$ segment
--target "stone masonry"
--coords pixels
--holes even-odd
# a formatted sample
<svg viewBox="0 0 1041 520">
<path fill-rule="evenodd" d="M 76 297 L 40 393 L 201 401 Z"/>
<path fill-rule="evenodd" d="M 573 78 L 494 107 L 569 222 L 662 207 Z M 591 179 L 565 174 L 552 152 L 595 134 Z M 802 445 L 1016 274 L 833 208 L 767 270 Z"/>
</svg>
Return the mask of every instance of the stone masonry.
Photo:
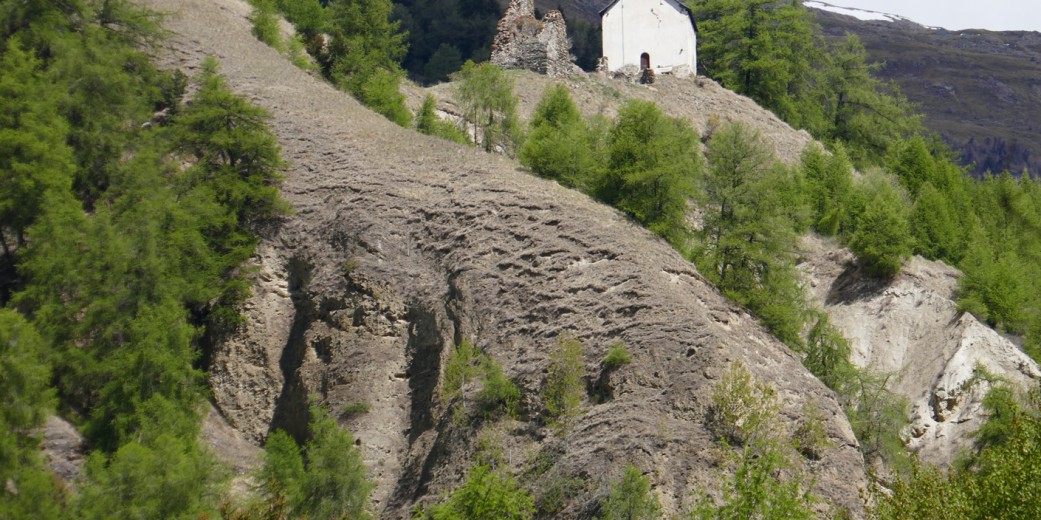
<svg viewBox="0 0 1041 520">
<path fill-rule="evenodd" d="M 550 10 L 541 21 L 534 16 L 534 0 L 511 0 L 509 7 L 498 25 L 498 30 L 492 46 L 491 63 L 503 68 L 524 69 L 554 77 L 572 76 L 580 72 L 570 52 L 571 44 L 567 36 L 564 18 L 559 10 Z"/>
</svg>

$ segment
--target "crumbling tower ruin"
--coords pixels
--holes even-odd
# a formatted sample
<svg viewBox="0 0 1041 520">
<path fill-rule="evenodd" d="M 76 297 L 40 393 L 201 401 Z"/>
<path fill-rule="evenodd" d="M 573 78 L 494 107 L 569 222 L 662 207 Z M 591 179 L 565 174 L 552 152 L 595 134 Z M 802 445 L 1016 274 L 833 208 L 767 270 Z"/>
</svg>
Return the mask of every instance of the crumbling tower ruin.
<svg viewBox="0 0 1041 520">
<path fill-rule="evenodd" d="M 553 77 L 563 77 L 577 74 L 580 70 L 575 63 L 575 58 L 570 54 L 571 43 L 567 35 L 565 22 L 562 13 L 557 10 L 550 10 L 541 21 L 536 18 L 534 12 L 534 0 L 512 0 L 499 25 L 492 47 L 491 62 L 502 68 L 526 69 Z"/>
</svg>

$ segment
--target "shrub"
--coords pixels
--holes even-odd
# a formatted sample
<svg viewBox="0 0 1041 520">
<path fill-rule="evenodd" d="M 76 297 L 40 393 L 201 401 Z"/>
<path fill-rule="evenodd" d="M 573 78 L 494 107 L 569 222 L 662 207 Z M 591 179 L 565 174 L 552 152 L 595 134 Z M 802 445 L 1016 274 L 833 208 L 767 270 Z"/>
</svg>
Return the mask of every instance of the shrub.
<svg viewBox="0 0 1041 520">
<path fill-rule="evenodd" d="M 742 449 L 741 458 L 732 479 L 725 484 L 723 502 L 718 505 L 704 495 L 700 497 L 690 515 L 691 519 L 812 519 L 817 518 L 812 505 L 819 500 L 807 490 L 807 486 L 797 475 L 784 479 L 778 478 L 782 471 L 792 468 L 786 454 L 787 448 L 773 441 L 766 441 Z"/>
<path fill-rule="evenodd" d="M 460 344 L 454 347 L 451 351 L 445 365 L 442 399 L 446 403 L 459 395 L 462 388 L 467 382 L 478 375 L 480 367 L 479 363 L 480 353 L 468 340 L 463 340 Z"/>
<path fill-rule="evenodd" d="M 637 467 L 630 463 L 626 467 L 622 476 L 619 480 L 613 483 L 608 496 L 601 505 L 600 520 L 653 520 L 660 517 L 661 509 L 657 496 L 651 492 L 649 479 L 641 473 Z"/>
<path fill-rule="evenodd" d="M 523 520 L 532 518 L 534 511 L 533 499 L 509 474 L 486 465 L 476 465 L 470 470 L 466 481 L 449 495 L 446 500 L 430 509 L 428 517 L 437 520 L 501 519 L 506 520 Z"/>
<path fill-rule="evenodd" d="M 602 364 L 605 369 L 612 370 L 630 363 L 632 359 L 625 346 L 622 342 L 618 342 L 610 346 L 602 361 Z"/>
<path fill-rule="evenodd" d="M 771 435 L 777 415 L 776 394 L 772 387 L 754 378 L 740 362 L 734 362 L 713 390 L 709 421 L 710 430 L 720 439 L 728 443 L 743 445 L 755 440 L 763 440 Z"/>
<path fill-rule="evenodd" d="M 279 26 L 278 18 L 276 14 L 276 6 L 273 0 L 249 0 L 253 7 L 250 17 L 253 35 L 260 41 L 277 50 L 281 50 L 282 43 Z"/>
<path fill-rule="evenodd" d="M 341 418 L 348 419 L 368 413 L 370 409 L 370 405 L 365 402 L 356 401 L 348 403 L 341 408 L 340 413 Z"/>
<path fill-rule="evenodd" d="M 428 93 L 415 117 L 416 130 L 422 133 L 439 137 L 455 142 L 462 143 L 469 143 L 466 134 L 450 122 L 441 120 L 435 112 L 436 104 L 435 98 Z"/>
<path fill-rule="evenodd" d="M 582 347 L 580 342 L 573 338 L 561 338 L 551 355 L 547 374 L 542 394 L 546 414 L 549 423 L 566 428 L 571 419 L 577 414 L 581 404 L 584 387 L 583 379 L 585 372 L 582 357 Z"/>
<path fill-rule="evenodd" d="M 514 383 L 505 377 L 499 364 L 486 357 L 483 364 L 484 374 L 484 379 L 482 388 L 478 395 L 478 401 L 487 418 L 493 418 L 501 414 L 511 417 L 516 416 L 517 408 L 521 395 L 520 391 Z"/>
<path fill-rule="evenodd" d="M 825 418 L 820 408 L 811 401 L 806 401 L 803 406 L 802 415 L 802 421 L 794 433 L 795 449 L 805 457 L 812 460 L 820 460 L 824 450 L 831 446 L 824 425 Z"/>
<path fill-rule="evenodd" d="M 889 177 L 880 174 L 868 179 L 868 184 L 862 189 L 866 190 L 868 203 L 863 213 L 858 217 L 855 231 L 848 245 L 859 261 L 869 273 L 881 277 L 891 277 L 899 271 L 905 259 L 909 257 L 912 251 L 913 241 L 909 225 L 908 206 L 902 193 Z"/>
<path fill-rule="evenodd" d="M 306 444 L 302 453 L 293 440 L 280 430 L 273 433 L 265 445 L 264 463 L 259 476 L 269 503 L 283 505 L 293 517 L 304 517 L 316 520 L 347 518 L 370 518 L 367 512 L 368 496 L 374 485 L 369 481 L 358 449 L 350 432 L 339 427 L 323 408 L 312 404 L 309 426 L 311 438 Z"/>
</svg>

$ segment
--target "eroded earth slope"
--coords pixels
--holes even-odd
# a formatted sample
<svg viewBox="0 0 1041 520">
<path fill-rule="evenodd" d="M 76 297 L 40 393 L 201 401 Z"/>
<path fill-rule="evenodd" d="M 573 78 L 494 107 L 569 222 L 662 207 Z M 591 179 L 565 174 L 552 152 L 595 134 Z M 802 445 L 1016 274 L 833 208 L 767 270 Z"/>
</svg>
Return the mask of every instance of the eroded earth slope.
<svg viewBox="0 0 1041 520">
<path fill-rule="evenodd" d="M 536 458 L 545 474 L 582 478 L 582 488 L 567 497 L 562 517 L 588 516 L 611 476 L 630 460 L 648 473 L 668 512 L 681 511 L 695 486 L 718 491 L 721 471 L 714 441 L 703 423 L 711 389 L 734 360 L 779 390 L 784 429 L 796 429 L 804 402 L 813 401 L 825 414 L 825 428 L 832 445 L 818 462 L 808 463 L 818 494 L 858 515 L 862 509 L 857 491 L 864 485 L 863 463 L 851 431 L 832 393 L 802 368 L 797 357 L 768 334 L 741 309 L 730 304 L 666 244 L 611 209 L 519 170 L 514 162 L 398 128 L 322 82 L 296 69 L 250 35 L 244 4 L 237 0 L 140 0 L 170 14 L 165 23 L 172 33 L 162 60 L 192 73 L 205 55 L 215 55 L 232 88 L 273 112 L 273 126 L 290 166 L 283 192 L 295 214 L 266 232 L 257 257 L 256 285 L 243 331 L 223 343 L 209 367 L 215 405 L 227 423 L 246 439 L 258 444 L 273 427 L 301 433 L 310 396 L 336 411 L 351 403 L 367 403 L 369 412 L 340 419 L 355 433 L 377 486 L 372 499 L 382 518 L 405 518 L 415 503 L 433 500 L 459 483 L 476 449 L 472 423 L 456 420 L 440 398 L 442 367 L 452 344 L 468 338 L 499 363 L 524 391 L 523 419 L 497 429 L 505 460 L 518 473 Z M 613 398 L 600 404 L 587 403 L 570 434 L 559 435 L 537 426 L 538 394 L 550 349 L 566 334 L 582 340 L 588 372 L 594 375 L 608 345 L 623 340 L 634 362 L 609 376 Z"/>
</svg>

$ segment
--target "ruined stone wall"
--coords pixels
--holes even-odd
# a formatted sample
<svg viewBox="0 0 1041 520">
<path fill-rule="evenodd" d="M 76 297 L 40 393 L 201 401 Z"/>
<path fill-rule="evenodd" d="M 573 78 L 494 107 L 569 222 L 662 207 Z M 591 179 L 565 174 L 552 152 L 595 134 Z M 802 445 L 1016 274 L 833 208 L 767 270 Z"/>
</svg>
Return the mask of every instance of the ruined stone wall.
<svg viewBox="0 0 1041 520">
<path fill-rule="evenodd" d="M 499 21 L 497 34 L 493 42 L 491 62 L 504 69 L 524 69 L 555 77 L 566 77 L 580 72 L 570 52 L 571 43 L 567 36 L 566 27 L 562 14 L 556 10 L 551 11 L 540 21 L 534 16 L 534 0 L 512 0 L 503 18 Z"/>
</svg>

